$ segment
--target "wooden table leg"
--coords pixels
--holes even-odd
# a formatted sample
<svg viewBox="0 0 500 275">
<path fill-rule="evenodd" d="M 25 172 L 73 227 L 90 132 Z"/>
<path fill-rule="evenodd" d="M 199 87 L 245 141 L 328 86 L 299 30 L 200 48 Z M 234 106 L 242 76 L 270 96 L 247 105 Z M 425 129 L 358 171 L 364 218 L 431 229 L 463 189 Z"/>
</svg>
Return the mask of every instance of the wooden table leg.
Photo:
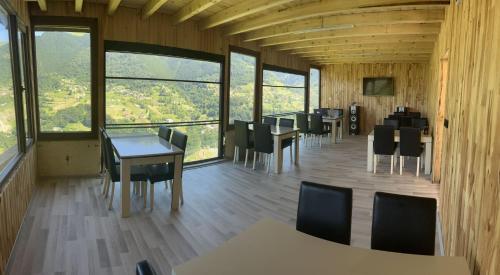
<svg viewBox="0 0 500 275">
<path fill-rule="evenodd" d="M 299 150 L 300 152 L 299 148 L 300 140 L 299 141 L 300 135 L 299 131 L 296 131 L 295 138 L 295 165 L 299 165 Z"/>
<path fill-rule="evenodd" d="M 120 170 L 121 192 L 121 214 L 123 218 L 128 217 L 130 214 L 130 161 L 126 159 L 121 159 L 120 167 L 121 171 Z"/>
<path fill-rule="evenodd" d="M 343 137 L 343 118 L 342 118 L 338 121 L 340 121 L 340 138 L 342 141 Z"/>
<path fill-rule="evenodd" d="M 368 138 L 367 151 L 367 170 L 368 172 L 372 172 L 373 170 L 373 141 L 369 139 Z"/>
<path fill-rule="evenodd" d="M 172 188 L 171 209 L 172 210 L 177 210 L 179 206 L 180 196 L 182 185 L 182 155 L 176 155 L 174 161 L 175 165 L 174 172 L 174 176 Z"/>
<path fill-rule="evenodd" d="M 425 145 L 425 174 L 428 175 L 431 173 L 431 169 L 432 151 L 432 142 L 426 142 Z"/>
<path fill-rule="evenodd" d="M 281 173 L 282 169 L 283 157 L 283 151 L 281 147 L 282 146 L 281 143 L 282 141 L 281 136 L 275 135 L 274 136 L 274 169 L 277 174 Z"/>
<path fill-rule="evenodd" d="M 334 143 L 337 143 L 337 129 L 336 120 L 333 120 L 332 123 L 332 128 L 331 132 L 332 137 L 330 138 L 332 138 Z"/>
</svg>

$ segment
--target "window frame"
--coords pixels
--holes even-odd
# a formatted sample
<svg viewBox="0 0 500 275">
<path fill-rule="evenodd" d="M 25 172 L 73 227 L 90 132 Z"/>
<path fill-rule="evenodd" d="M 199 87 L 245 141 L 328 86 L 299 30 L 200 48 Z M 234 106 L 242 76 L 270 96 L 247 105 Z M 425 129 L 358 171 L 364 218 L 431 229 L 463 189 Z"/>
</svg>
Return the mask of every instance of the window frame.
<svg viewBox="0 0 500 275">
<path fill-rule="evenodd" d="M 260 115 L 259 119 L 263 118 L 263 98 L 264 94 L 263 89 L 266 86 L 271 87 L 264 84 L 264 70 L 279 72 L 283 73 L 299 75 L 304 76 L 304 109 L 294 113 L 301 112 L 307 112 L 309 105 L 309 72 L 278 66 L 265 63 L 262 66 L 261 74 L 261 78 L 262 82 L 260 86 L 261 88 L 261 93 L 260 98 L 261 96 L 260 107 Z M 294 88 L 303 88 L 301 87 L 291 87 Z M 285 85 L 281 87 L 286 87 Z"/>
<path fill-rule="evenodd" d="M 230 119 L 230 111 L 231 89 L 231 53 L 235 53 L 249 56 L 254 57 L 256 61 L 255 76 L 254 94 L 253 111 L 253 122 L 258 121 L 259 113 L 259 93 L 261 84 L 260 82 L 261 60 L 261 56 L 260 52 L 240 47 L 229 45 L 228 52 L 228 69 L 227 92 L 227 106 L 226 110 L 227 114 L 225 121 L 225 127 L 229 130 L 234 129 L 234 123 L 232 124 L 229 123 Z"/>
<path fill-rule="evenodd" d="M 315 69 L 319 71 L 319 89 L 318 104 L 318 108 L 321 108 L 321 78 L 322 80 L 321 66 L 315 65 L 310 65 L 309 71 L 309 75 L 310 75 L 311 69 Z M 309 97 L 309 105 L 307 110 L 309 110 L 310 103 L 310 99 Z M 309 92 L 308 96 L 310 97 L 310 91 Z M 309 81 L 309 89 L 310 89 L 310 83 Z M 310 81 L 310 79 L 308 80 Z"/>
<path fill-rule="evenodd" d="M 223 145 L 224 139 L 224 112 L 225 108 L 224 99 L 225 75 L 225 56 L 216 54 L 193 50 L 159 45 L 136 42 L 126 42 L 122 41 L 104 40 L 104 68 L 102 73 L 104 81 L 108 78 L 106 75 L 106 52 L 114 52 L 136 54 L 140 54 L 157 55 L 178 58 L 183 58 L 201 61 L 215 62 L 220 64 L 219 101 L 219 116 L 218 120 L 219 130 L 218 153 L 217 157 L 195 161 L 185 163 L 190 165 L 212 161 L 224 158 L 224 149 Z M 181 126 L 195 126 L 208 121 L 181 121 L 169 123 L 135 123 L 135 125 L 142 126 L 149 126 L 172 125 L 172 127 Z M 102 111 L 104 119 L 104 127 L 106 127 L 106 88 L 104 88 L 103 97 Z M 211 82 L 209 81 L 194 81 L 170 79 L 161 79 L 161 81 L 190 82 Z M 142 79 L 139 77 L 119 77 L 122 79 Z M 144 80 L 155 80 L 153 79 L 141 78 Z M 127 125 L 125 124 L 113 124 L 116 125 Z"/>
<path fill-rule="evenodd" d="M 33 76 L 35 100 L 36 126 L 37 140 L 80 140 L 97 139 L 98 135 L 98 104 L 97 100 L 98 94 L 98 37 L 97 18 L 72 17 L 54 16 L 30 16 L 31 24 L 32 57 L 33 67 Z M 37 26 L 60 27 L 87 27 L 90 31 L 90 54 L 91 70 L 90 85 L 91 89 L 90 93 L 91 115 L 91 130 L 82 132 L 42 132 L 40 125 L 39 99 L 38 94 L 38 81 L 36 51 L 35 32 Z"/>
</svg>

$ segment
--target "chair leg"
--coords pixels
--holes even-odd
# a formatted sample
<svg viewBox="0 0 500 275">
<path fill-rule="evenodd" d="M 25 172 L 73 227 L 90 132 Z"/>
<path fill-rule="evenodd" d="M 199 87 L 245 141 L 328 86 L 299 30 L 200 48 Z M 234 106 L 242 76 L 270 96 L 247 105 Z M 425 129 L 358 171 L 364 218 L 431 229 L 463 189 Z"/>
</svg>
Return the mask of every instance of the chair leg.
<svg viewBox="0 0 500 275">
<path fill-rule="evenodd" d="M 105 170 L 104 172 L 104 177 L 102 181 L 102 195 L 104 195 L 106 190 L 106 186 L 108 181 L 109 175 Z"/>
<path fill-rule="evenodd" d="M 321 149 L 322 145 L 322 139 L 323 135 L 320 135 L 319 140 L 319 146 Z"/>
<path fill-rule="evenodd" d="M 402 156 L 400 156 L 400 161 L 399 159 L 400 165 L 400 175 L 402 175 L 403 161 L 404 157 Z"/>
<path fill-rule="evenodd" d="M 417 167 L 416 176 L 419 177 L 420 163 L 420 157 L 417 157 Z"/>
<path fill-rule="evenodd" d="M 391 155 L 391 165 L 390 174 L 392 175 L 393 174 L 394 162 L 394 155 Z"/>
<path fill-rule="evenodd" d="M 373 163 L 374 161 L 373 168 L 373 173 L 376 174 L 377 164 L 377 155 L 374 155 Z"/>
<path fill-rule="evenodd" d="M 114 194 L 115 186 L 115 182 L 111 182 L 111 193 L 109 201 L 108 208 L 110 210 L 112 209 L 112 205 Z"/>
<path fill-rule="evenodd" d="M 293 156 L 292 149 L 293 145 L 290 145 L 289 149 L 290 155 L 290 162 L 293 163 Z"/>
<path fill-rule="evenodd" d="M 270 154 L 267 154 L 267 172 L 269 175 L 270 169 L 271 159 Z"/>
<path fill-rule="evenodd" d="M 147 187 L 148 181 L 143 181 L 141 184 L 141 191 L 143 198 L 143 207 L 146 208 L 147 204 Z"/>
<path fill-rule="evenodd" d="M 247 167 L 248 153 L 249 150 L 247 148 L 245 151 L 245 160 L 244 167 L 246 168 Z"/>
<path fill-rule="evenodd" d="M 151 184 L 150 185 L 150 207 L 151 211 L 153 210 L 154 206 L 154 186 L 155 184 L 153 183 Z"/>
<path fill-rule="evenodd" d="M 183 188 L 182 184 L 181 183 L 180 195 L 181 205 L 185 204 L 184 203 Z"/>
<path fill-rule="evenodd" d="M 252 169 L 255 170 L 256 156 L 257 152 L 254 151 L 253 165 Z"/>
<path fill-rule="evenodd" d="M 234 147 L 233 160 L 233 164 L 237 163 L 236 162 L 236 159 L 237 155 L 236 157 L 237 153 L 236 154 L 237 150 L 237 146 Z"/>
</svg>

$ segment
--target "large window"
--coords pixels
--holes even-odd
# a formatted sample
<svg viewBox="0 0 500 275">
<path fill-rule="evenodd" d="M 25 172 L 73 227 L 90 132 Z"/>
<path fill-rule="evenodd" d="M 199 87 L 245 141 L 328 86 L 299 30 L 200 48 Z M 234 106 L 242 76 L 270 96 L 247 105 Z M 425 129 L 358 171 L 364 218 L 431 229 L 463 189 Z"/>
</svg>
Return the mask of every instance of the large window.
<svg viewBox="0 0 500 275">
<path fill-rule="evenodd" d="M 306 92 L 307 74 L 302 72 L 292 70 L 268 65 L 264 65 L 263 75 L 262 106 L 262 116 L 290 116 L 297 112 L 305 112 L 305 98 Z"/>
<path fill-rule="evenodd" d="M 320 108 L 320 69 L 316 68 L 311 68 L 310 71 L 309 82 L 310 80 L 309 91 L 309 113 L 313 113 L 314 109 L 316 109 Z"/>
<path fill-rule="evenodd" d="M 32 108 L 31 99 L 31 91 L 29 83 L 28 54 L 28 45 L 25 31 L 19 26 L 17 34 L 18 44 L 18 50 L 20 70 L 20 90 L 22 94 L 22 100 L 24 132 L 25 134 L 27 144 L 30 144 L 33 137 L 32 127 L 31 120 L 31 112 Z"/>
<path fill-rule="evenodd" d="M 229 124 L 233 124 L 235 120 L 253 121 L 254 117 L 254 107 L 256 88 L 257 69 L 258 59 L 258 53 L 253 52 L 243 49 L 231 48 L 230 55 L 230 76 L 229 99 Z"/>
<path fill-rule="evenodd" d="M 10 48 L 11 44 L 9 30 L 9 18 L 6 12 L 0 7 L 0 172 L 6 167 L 10 160 L 18 154 L 18 143 L 16 121 L 16 115 L 14 85 L 12 70 L 12 54 Z"/>
<path fill-rule="evenodd" d="M 39 127 L 40 137 L 66 138 L 92 137 L 96 134 L 96 116 L 94 98 L 97 80 L 95 76 L 96 65 L 95 58 L 95 20 L 80 18 L 74 22 L 70 19 L 49 17 L 49 18 L 37 17 L 31 22 L 35 25 L 34 36 L 36 55 L 38 110 Z"/>
<path fill-rule="evenodd" d="M 167 125 L 188 134 L 188 140 L 185 161 L 190 162 L 199 161 L 221 157 L 221 122 L 221 105 L 223 61 L 223 56 L 209 54 L 172 48 L 132 43 L 106 41 L 106 101 L 105 105 L 106 119 L 106 127 L 111 134 L 150 133 L 156 133 L 160 125 Z"/>
</svg>

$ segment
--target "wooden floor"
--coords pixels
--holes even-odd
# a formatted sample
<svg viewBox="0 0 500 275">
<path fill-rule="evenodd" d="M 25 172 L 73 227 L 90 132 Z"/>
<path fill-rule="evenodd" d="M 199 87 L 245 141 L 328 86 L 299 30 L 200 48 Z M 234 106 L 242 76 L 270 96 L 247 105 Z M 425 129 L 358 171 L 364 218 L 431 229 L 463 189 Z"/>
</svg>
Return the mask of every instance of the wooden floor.
<svg viewBox="0 0 500 275">
<path fill-rule="evenodd" d="M 427 176 L 415 177 L 416 160 L 408 161 L 404 174 L 389 175 L 389 159 L 381 159 L 376 176 L 366 171 L 366 136 L 344 137 L 340 144 L 325 144 L 321 150 L 317 145 L 313 148 L 301 146 L 301 167 L 291 165 L 289 159 L 285 159 L 283 175 L 268 175 L 261 166 L 257 171 L 244 168 L 242 163 L 235 166 L 229 162 L 184 171 L 185 203 L 178 212 L 170 213 L 170 193 L 160 184 L 155 189 L 155 208 L 153 212 L 142 207 L 142 199 L 137 197 L 132 198 L 132 217 L 125 219 L 119 217 L 120 196 L 115 196 L 113 211 L 107 211 L 106 202 L 100 194 L 101 189 L 100 178 L 43 180 L 35 194 L 9 263 L 7 274 L 133 274 L 135 262 L 147 258 L 161 274 L 169 274 L 172 267 L 214 248 L 263 217 L 271 217 L 295 225 L 299 183 L 303 180 L 354 188 L 352 245 L 368 248 L 370 243 L 371 214 L 374 191 L 381 191 L 437 198 L 440 186 L 430 183 Z"/>
</svg>

